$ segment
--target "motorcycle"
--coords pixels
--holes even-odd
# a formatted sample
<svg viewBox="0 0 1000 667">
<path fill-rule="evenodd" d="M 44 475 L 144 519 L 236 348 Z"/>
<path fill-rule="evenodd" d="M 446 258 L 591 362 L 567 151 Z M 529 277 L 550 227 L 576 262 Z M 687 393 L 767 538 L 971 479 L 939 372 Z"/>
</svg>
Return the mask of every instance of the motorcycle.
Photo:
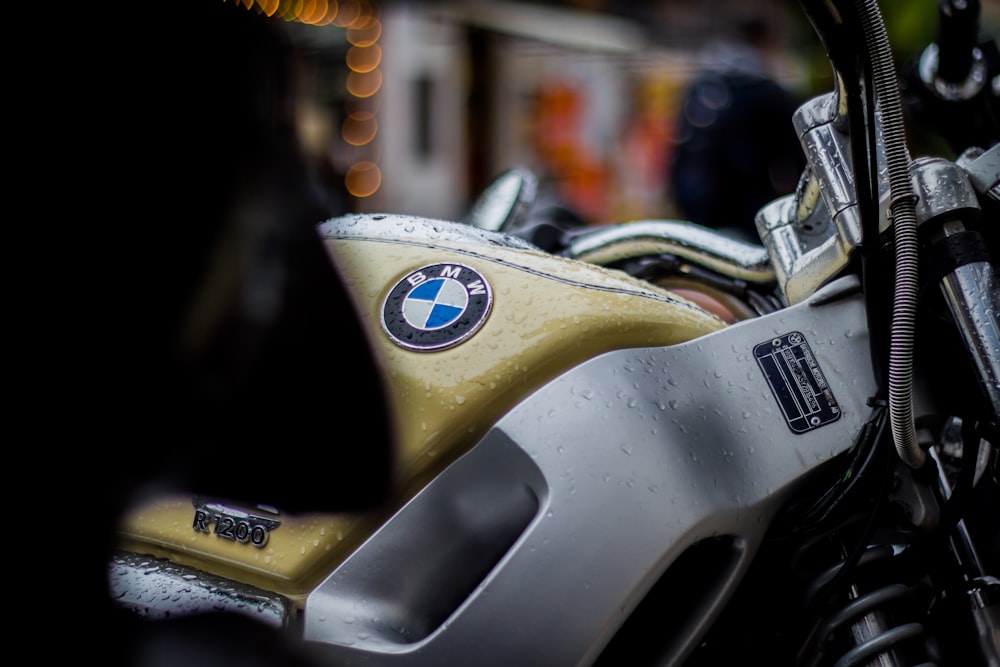
<svg viewBox="0 0 1000 667">
<path fill-rule="evenodd" d="M 642 220 L 582 226 L 537 205 L 538 179 L 517 167 L 496 178 L 463 220 L 447 221 L 396 214 L 350 214 L 321 222 L 318 234 L 347 291 L 382 383 L 394 455 L 387 498 L 369 508 L 302 512 L 229 495 L 225 473 L 217 476 L 219 491 L 157 493 L 134 500 L 122 514 L 107 567 L 109 598 L 145 632 L 183 620 L 219 639 L 215 618 L 247 618 L 250 631 L 198 656 L 236 656 L 236 646 L 273 633 L 295 646 L 295 665 L 709 665 L 748 659 L 795 665 L 1000 665 L 1000 462 L 1000 289 L 996 269 L 1000 212 L 1000 75 L 995 41 L 978 41 L 978 2 L 942 2 L 939 37 L 900 86 L 877 2 L 801 0 L 834 68 L 836 89 L 803 104 L 792 118 L 808 163 L 795 192 L 760 209 L 756 221 L 762 244 L 744 243 L 680 220 Z M 903 112 L 905 101 L 952 143 L 958 157 L 910 156 Z M 334 438 L 365 447 L 367 428 L 330 406 Z M 332 493 L 352 472 L 332 462 L 320 474 Z M 147 660 L 165 644 L 138 645 Z"/>
</svg>

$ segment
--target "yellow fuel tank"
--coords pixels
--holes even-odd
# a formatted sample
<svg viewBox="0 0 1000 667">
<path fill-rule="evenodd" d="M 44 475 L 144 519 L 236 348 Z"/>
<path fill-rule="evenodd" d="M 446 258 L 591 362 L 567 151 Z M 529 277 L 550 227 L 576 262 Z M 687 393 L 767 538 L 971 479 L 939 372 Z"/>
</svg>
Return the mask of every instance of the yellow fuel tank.
<svg viewBox="0 0 1000 667">
<path fill-rule="evenodd" d="M 164 557 L 272 591 L 298 601 L 392 510 L 479 440 L 498 419 L 537 388 L 563 372 L 602 353 L 622 348 L 672 345 L 724 328 L 723 321 L 683 298 L 616 270 L 553 256 L 516 239 L 457 223 L 394 215 L 351 215 L 329 221 L 319 227 L 323 241 L 352 297 L 383 378 L 395 436 L 395 495 L 389 506 L 362 514 L 282 515 L 277 508 L 231 508 L 191 498 L 161 498 L 136 508 L 121 524 L 122 545 L 129 550 Z M 240 528 L 243 539 L 218 539 L 219 521 Z M 268 530 L 264 545 L 250 539 L 250 530 Z M 335 437 L 352 437 L 364 443 L 364 435 L 343 433 Z"/>
</svg>

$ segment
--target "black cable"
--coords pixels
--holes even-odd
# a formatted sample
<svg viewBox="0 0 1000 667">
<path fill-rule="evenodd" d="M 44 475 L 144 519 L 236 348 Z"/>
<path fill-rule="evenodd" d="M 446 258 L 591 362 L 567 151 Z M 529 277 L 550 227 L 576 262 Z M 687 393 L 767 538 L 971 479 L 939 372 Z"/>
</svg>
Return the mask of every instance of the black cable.
<svg viewBox="0 0 1000 667">
<path fill-rule="evenodd" d="M 889 441 L 879 446 L 879 442 L 884 441 L 885 430 L 881 429 L 882 436 L 876 444 L 874 453 L 881 453 L 884 466 L 880 487 L 874 498 L 874 503 L 870 510 L 863 528 L 853 548 L 841 563 L 835 574 L 815 590 L 806 602 L 806 609 L 814 611 L 824 601 L 828 599 L 843 587 L 870 546 L 870 539 L 874 532 L 876 521 L 884 504 L 893 476 L 892 456 L 894 450 Z"/>
<path fill-rule="evenodd" d="M 868 481 L 873 467 L 877 461 L 878 445 L 884 438 L 888 421 L 885 401 L 873 401 L 873 409 L 869 420 L 864 424 L 855 444 L 852 449 L 854 453 L 850 466 L 842 473 L 835 484 L 831 486 L 805 510 L 801 513 L 793 512 L 795 519 L 789 523 L 798 526 L 815 527 L 829 522 L 837 509 L 843 506 L 849 499 L 853 500 L 856 491 L 862 483 Z"/>
</svg>

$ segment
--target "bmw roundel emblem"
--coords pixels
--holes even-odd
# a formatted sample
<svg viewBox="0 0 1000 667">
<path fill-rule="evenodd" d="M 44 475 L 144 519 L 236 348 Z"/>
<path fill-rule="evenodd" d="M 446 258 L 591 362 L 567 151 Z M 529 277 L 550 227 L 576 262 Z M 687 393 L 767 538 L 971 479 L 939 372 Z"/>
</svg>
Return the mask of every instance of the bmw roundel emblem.
<svg viewBox="0 0 1000 667">
<path fill-rule="evenodd" d="M 492 292 L 488 281 L 476 270 L 462 264 L 438 263 L 417 269 L 400 279 L 390 291 L 382 307 L 382 324 L 385 331 L 396 344 L 411 350 L 438 350 L 454 346 L 472 336 L 486 321 L 492 306 Z"/>
</svg>

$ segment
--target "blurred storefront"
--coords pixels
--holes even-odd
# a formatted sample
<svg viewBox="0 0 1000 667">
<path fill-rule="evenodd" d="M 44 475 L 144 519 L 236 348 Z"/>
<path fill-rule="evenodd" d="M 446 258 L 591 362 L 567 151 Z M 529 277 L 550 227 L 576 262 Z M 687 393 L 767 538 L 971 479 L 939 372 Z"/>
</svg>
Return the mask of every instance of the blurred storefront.
<svg viewBox="0 0 1000 667">
<path fill-rule="evenodd" d="M 726 20 L 752 12 L 770 22 L 782 39 L 773 69 L 783 84 L 803 96 L 830 87 L 830 72 L 811 64 L 821 52 L 796 3 L 783 0 L 747 3 L 736 0 L 671 0 L 655 3 L 591 2 L 376 2 L 367 0 L 317 0 L 312 7 L 326 6 L 326 18 L 288 22 L 310 66 L 302 132 L 331 192 L 342 198 L 346 210 L 394 212 L 459 220 L 488 181 L 505 168 L 520 164 L 536 171 L 551 192 L 592 222 L 675 216 L 668 179 L 673 121 L 682 89 L 699 66 L 700 50 L 729 26 Z M 280 9 L 284 0 L 266 0 Z M 238 0 L 251 7 L 259 0 Z"/>
</svg>

